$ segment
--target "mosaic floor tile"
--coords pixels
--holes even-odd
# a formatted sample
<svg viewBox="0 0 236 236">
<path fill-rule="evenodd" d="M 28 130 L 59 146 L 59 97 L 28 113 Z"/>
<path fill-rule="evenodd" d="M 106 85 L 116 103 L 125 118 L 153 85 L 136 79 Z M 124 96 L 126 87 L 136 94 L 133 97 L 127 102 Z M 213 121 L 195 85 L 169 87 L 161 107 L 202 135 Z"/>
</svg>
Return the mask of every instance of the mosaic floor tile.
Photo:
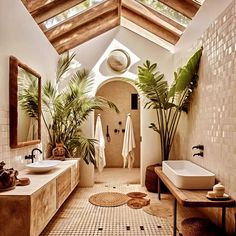
<svg viewBox="0 0 236 236">
<path fill-rule="evenodd" d="M 63 205 L 41 234 L 41 236 L 53 235 L 60 236 L 71 236 L 69 235 L 86 236 L 98 235 L 105 236 L 115 236 L 124 235 L 137 236 L 141 235 L 150 236 L 168 236 L 172 235 L 172 228 L 169 219 L 153 216 L 146 213 L 141 209 L 132 209 L 125 205 L 117 207 L 101 207 L 95 206 L 88 202 L 88 198 L 93 194 L 106 191 L 111 191 L 125 193 L 139 191 L 146 192 L 146 190 L 139 185 L 121 184 L 97 184 L 92 188 L 77 188 Z M 156 201 L 157 195 L 152 193 L 147 192 L 148 196 L 151 200 Z"/>
</svg>

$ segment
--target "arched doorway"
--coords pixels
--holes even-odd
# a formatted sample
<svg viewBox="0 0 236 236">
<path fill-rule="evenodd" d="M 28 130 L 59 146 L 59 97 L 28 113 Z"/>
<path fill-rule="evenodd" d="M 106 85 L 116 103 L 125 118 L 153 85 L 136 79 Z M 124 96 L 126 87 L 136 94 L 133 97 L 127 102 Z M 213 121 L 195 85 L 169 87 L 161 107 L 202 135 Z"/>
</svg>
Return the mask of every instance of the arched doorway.
<svg viewBox="0 0 236 236">
<path fill-rule="evenodd" d="M 124 132 L 127 116 L 130 112 L 133 125 L 135 140 L 136 147 L 134 151 L 135 157 L 134 168 L 140 168 L 140 106 L 138 97 L 138 93 L 135 87 L 129 83 L 118 78 L 114 78 L 107 81 L 100 86 L 97 91 L 96 95 L 104 97 L 109 100 L 110 100 L 116 104 L 120 111 L 117 115 L 114 111 L 107 109 L 102 110 L 104 111 L 95 111 L 95 121 L 98 114 L 102 115 L 101 116 L 102 123 L 105 142 L 106 168 L 123 168 L 122 146 L 123 147 Z M 106 139 L 107 132 L 109 132 L 110 140 Z"/>
</svg>

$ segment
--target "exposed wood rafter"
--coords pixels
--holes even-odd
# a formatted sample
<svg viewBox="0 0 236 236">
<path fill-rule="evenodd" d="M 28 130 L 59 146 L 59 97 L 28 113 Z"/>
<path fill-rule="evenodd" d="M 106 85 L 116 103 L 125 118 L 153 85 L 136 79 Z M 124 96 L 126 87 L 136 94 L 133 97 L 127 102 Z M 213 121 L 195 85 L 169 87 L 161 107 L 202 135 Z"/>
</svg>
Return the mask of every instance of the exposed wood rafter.
<svg viewBox="0 0 236 236">
<path fill-rule="evenodd" d="M 32 0 L 22 0 L 22 1 L 25 5 L 30 13 L 32 13 L 32 12 L 40 9 L 41 8 L 46 7 L 44 6 L 49 5 L 53 3 L 57 4 L 55 3 L 59 0 L 36 0 L 38 1 Z"/>
<path fill-rule="evenodd" d="M 124 6 L 122 6 L 122 16 L 126 18 L 132 22 L 147 30 L 152 33 L 161 38 L 164 39 L 172 44 L 174 44 L 179 40 L 180 36 L 171 31 L 164 27 L 159 24 L 157 24 L 147 18 L 145 18 L 139 14 L 136 13 L 129 9 Z"/>
<path fill-rule="evenodd" d="M 57 0 L 57 4 L 54 3 L 50 4 L 47 5 L 39 10 L 32 12 L 32 15 L 37 23 L 39 24 L 61 13 L 68 9 L 69 9 L 77 5 L 82 2 L 84 1 L 82 0 L 66 0 L 68 1 L 61 0 Z"/>
<path fill-rule="evenodd" d="M 81 26 L 67 33 L 67 34 L 60 38 L 60 37 L 56 39 L 56 41 L 51 42 L 58 52 L 60 54 L 81 44 L 105 32 L 119 25 L 120 20 L 118 16 L 118 12 L 116 9 L 112 11 L 104 14 L 89 22 L 88 22 Z"/>
<path fill-rule="evenodd" d="M 186 28 L 186 27 L 180 24 L 176 21 L 175 21 L 161 13 L 162 12 L 159 12 L 144 4 L 143 5 L 141 1 L 140 3 L 137 2 L 136 4 L 142 5 L 142 13 L 145 7 L 147 12 L 147 10 L 150 12 L 154 15 L 171 25 L 177 29 L 183 32 Z"/>
<path fill-rule="evenodd" d="M 118 9 L 117 1 L 115 0 L 110 0 L 96 6 L 88 11 L 82 13 L 53 28 L 52 29 L 45 32 L 46 35 L 49 40 L 52 41 L 64 34 L 68 33 L 68 32 L 77 28 L 87 22 L 92 20 L 105 13 L 113 10 Z M 40 27 L 43 27 L 43 24 L 41 24 Z"/>
<path fill-rule="evenodd" d="M 146 5 L 141 2 L 134 0 L 105 0 L 105 1 L 95 5 L 93 7 L 70 18 L 47 30 L 43 22 L 75 6 L 84 1 L 85 0 L 21 0 L 36 21 L 49 40 L 58 52 L 60 54 L 81 44 L 121 24 L 121 17 L 125 18 L 137 26 L 163 39 L 173 45 L 176 44 L 185 28 L 184 26 L 172 19 Z M 197 12 L 201 5 L 191 0 L 158 0 L 161 2 L 184 15 L 191 19 Z"/>
<path fill-rule="evenodd" d="M 185 28 L 183 25 L 181 25 L 177 22 L 154 10 L 149 7 L 142 4 L 141 3 L 134 0 L 123 0 L 122 2 L 122 6 L 143 17 L 152 22 L 161 26 L 162 26 L 175 34 L 181 35 Z"/>
<path fill-rule="evenodd" d="M 184 0 L 158 0 L 168 6 L 184 15 L 189 18 L 192 19 L 197 12 L 200 6 L 196 5 L 193 1 L 192 3 L 188 1 Z"/>
</svg>

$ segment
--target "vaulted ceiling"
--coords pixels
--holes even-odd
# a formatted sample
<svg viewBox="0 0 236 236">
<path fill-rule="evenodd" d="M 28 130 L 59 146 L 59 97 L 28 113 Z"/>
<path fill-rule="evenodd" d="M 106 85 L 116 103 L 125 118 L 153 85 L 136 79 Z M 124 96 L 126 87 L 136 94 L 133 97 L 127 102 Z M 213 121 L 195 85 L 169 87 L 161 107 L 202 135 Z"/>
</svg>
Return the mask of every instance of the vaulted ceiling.
<svg viewBox="0 0 236 236">
<path fill-rule="evenodd" d="M 81 44 L 117 26 L 121 24 L 121 18 L 125 18 L 142 28 L 173 45 L 175 45 L 191 20 L 199 9 L 203 0 L 115 0 L 36 0 L 22 0 L 23 3 L 56 50 L 60 54 Z"/>
</svg>

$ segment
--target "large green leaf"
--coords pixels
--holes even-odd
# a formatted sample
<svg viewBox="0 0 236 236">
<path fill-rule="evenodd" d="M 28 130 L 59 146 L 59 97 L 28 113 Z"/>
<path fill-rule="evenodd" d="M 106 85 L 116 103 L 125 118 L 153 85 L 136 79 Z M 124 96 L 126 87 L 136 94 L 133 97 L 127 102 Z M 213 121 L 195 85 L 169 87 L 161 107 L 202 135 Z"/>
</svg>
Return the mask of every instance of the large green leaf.
<svg viewBox="0 0 236 236">
<path fill-rule="evenodd" d="M 175 79 L 168 94 L 168 98 L 170 98 L 176 95 L 177 94 L 182 93 L 189 85 L 192 80 L 192 79 L 197 72 L 198 70 L 201 57 L 203 48 L 201 48 L 192 56 L 184 67 L 179 69 L 180 70 L 176 73 L 175 71 Z"/>
<path fill-rule="evenodd" d="M 157 102 L 160 103 L 166 103 L 167 101 L 168 84 L 163 74 L 162 74 L 158 71 L 157 70 L 157 66 L 156 64 L 152 64 L 147 60 L 143 65 L 138 67 L 138 81 L 135 82 L 135 84 L 149 100 L 155 103 Z"/>
</svg>

